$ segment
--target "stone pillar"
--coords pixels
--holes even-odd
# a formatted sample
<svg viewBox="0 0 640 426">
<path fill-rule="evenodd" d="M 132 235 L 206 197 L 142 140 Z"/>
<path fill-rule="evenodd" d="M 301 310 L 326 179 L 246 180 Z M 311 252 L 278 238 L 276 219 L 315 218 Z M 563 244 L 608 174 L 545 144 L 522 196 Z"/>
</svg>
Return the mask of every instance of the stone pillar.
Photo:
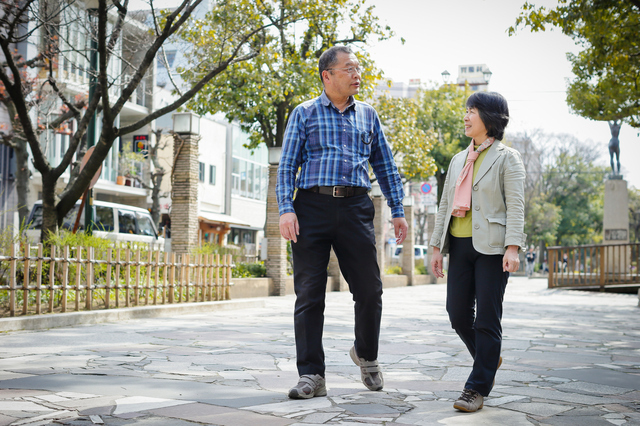
<svg viewBox="0 0 640 426">
<path fill-rule="evenodd" d="M 609 179 L 605 183 L 604 215 L 603 219 L 604 245 L 621 244 L 625 244 L 629 243 L 628 191 L 626 181 L 622 179 Z M 606 273 L 627 273 L 621 270 L 621 265 L 630 265 L 630 250 L 606 250 L 605 257 Z M 628 259 L 620 259 L 620 256 L 624 256 Z"/>
<path fill-rule="evenodd" d="M 435 206 L 429 206 L 427 209 L 427 243 L 428 247 L 427 256 L 424 260 L 426 269 L 427 269 L 431 284 L 437 284 L 437 279 L 431 269 L 431 259 L 433 251 L 433 247 L 429 244 L 432 236 L 435 225 L 436 214 L 432 212 L 431 207 L 433 207 L 433 211 L 435 211 Z"/>
<path fill-rule="evenodd" d="M 404 204 L 405 219 L 406 219 L 408 226 L 407 236 L 402 244 L 402 269 L 403 275 L 407 275 L 408 279 L 407 285 L 413 285 L 415 272 L 414 273 L 415 265 L 414 252 L 415 238 L 413 210 L 413 200 L 411 196 L 405 197 Z"/>
<path fill-rule="evenodd" d="M 277 172 L 281 151 L 281 147 L 269 148 L 269 175 L 267 201 L 267 210 L 265 232 L 265 237 L 262 241 L 267 243 L 267 259 L 265 260 L 266 276 L 272 279 L 275 296 L 284 296 L 286 292 L 287 262 L 287 241 L 281 236 L 279 228 L 279 212 L 275 190 L 277 178 Z"/>
<path fill-rule="evenodd" d="M 384 197 L 380 196 L 373 196 L 372 199 L 375 211 L 374 224 L 377 257 L 378 265 L 380 269 L 380 276 L 384 275 L 385 267 L 385 249 L 384 226 L 384 216 L 383 212 L 384 206 Z"/>
<path fill-rule="evenodd" d="M 188 134 L 180 135 L 174 136 L 174 150 L 175 160 L 172 181 L 171 228 L 171 248 L 174 253 L 188 253 L 197 243 L 199 229 L 198 222 L 198 179 L 199 175 L 198 152 L 199 135 Z"/>
</svg>

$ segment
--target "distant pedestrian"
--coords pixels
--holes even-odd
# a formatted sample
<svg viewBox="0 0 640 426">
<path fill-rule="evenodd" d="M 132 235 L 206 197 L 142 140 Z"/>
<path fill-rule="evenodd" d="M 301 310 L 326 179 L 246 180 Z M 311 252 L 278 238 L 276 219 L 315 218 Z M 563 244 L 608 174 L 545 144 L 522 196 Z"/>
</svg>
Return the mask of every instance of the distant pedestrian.
<svg viewBox="0 0 640 426">
<path fill-rule="evenodd" d="M 534 247 L 530 247 L 526 254 L 525 258 L 526 262 L 526 272 L 528 277 L 531 277 L 534 271 L 534 267 L 536 258 L 536 254 L 533 248 Z"/>
<path fill-rule="evenodd" d="M 296 299 L 294 318 L 299 383 L 289 391 L 289 398 L 307 398 L 326 395 L 324 350 L 322 345 L 327 269 L 331 247 L 335 251 L 340 267 L 355 301 L 355 342 L 349 353 L 352 359 L 360 368 L 362 381 L 372 391 L 382 390 L 384 383 L 381 369 L 377 360 L 382 306 L 382 285 L 377 257 L 373 224 L 374 206 L 367 193 L 370 188 L 369 165 L 373 170 L 391 209 L 397 245 L 401 244 L 408 233 L 402 203 L 404 197 L 402 182 L 376 112 L 370 105 L 353 99 L 360 89 L 361 71 L 358 59 L 347 46 L 333 46 L 319 57 L 319 71 L 324 90 L 319 97 L 303 103 L 291 113 L 285 133 L 276 189 L 280 214 L 280 232 L 284 238 L 291 241 Z M 298 190 L 294 201 L 294 183 Z"/>
<path fill-rule="evenodd" d="M 524 187 L 525 171 L 519 152 L 498 142 L 504 137 L 504 130 L 509 120 L 507 101 L 498 93 L 476 92 L 467 99 L 467 112 L 464 118 L 465 134 L 472 139 L 469 148 L 455 155 L 450 162 L 432 238 L 429 244 L 434 247 L 431 264 L 435 277 L 443 277 L 443 253 L 450 252 L 447 282 L 447 309 L 452 326 L 465 344 L 474 360 L 473 367 L 459 399 L 455 401 L 454 408 L 468 412 L 474 412 L 483 407 L 484 397 L 488 396 L 495 382 L 495 374 L 501 363 L 502 318 L 502 301 L 510 272 L 519 270 L 519 249 L 524 250 L 526 238 L 524 232 Z"/>
</svg>

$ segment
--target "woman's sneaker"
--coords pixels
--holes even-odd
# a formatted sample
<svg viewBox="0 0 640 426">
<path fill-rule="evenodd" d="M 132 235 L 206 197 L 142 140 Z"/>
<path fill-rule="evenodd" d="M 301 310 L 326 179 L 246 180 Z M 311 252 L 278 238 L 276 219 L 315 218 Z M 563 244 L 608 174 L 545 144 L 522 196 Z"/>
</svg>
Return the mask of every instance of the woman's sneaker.
<svg viewBox="0 0 640 426">
<path fill-rule="evenodd" d="M 475 412 L 483 407 L 483 402 L 484 398 L 477 391 L 470 389 L 464 389 L 459 399 L 455 401 L 453 407 L 459 410 L 466 412 Z"/>
<path fill-rule="evenodd" d="M 315 374 L 317 375 L 302 375 L 299 379 L 297 385 L 290 389 L 288 396 L 292 399 L 306 399 L 318 396 L 326 396 L 327 394 L 325 380 L 322 376 Z"/>
</svg>

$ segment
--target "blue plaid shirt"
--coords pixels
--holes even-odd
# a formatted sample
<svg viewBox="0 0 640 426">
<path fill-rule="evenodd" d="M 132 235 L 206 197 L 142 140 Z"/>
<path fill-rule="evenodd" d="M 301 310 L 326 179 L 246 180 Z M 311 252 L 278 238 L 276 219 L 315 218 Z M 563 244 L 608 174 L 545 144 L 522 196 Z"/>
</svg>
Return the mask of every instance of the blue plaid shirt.
<svg viewBox="0 0 640 426">
<path fill-rule="evenodd" d="M 403 187 L 390 147 L 386 140 L 377 114 L 373 107 L 363 102 L 355 101 L 352 96 L 350 105 L 341 113 L 331 102 L 324 92 L 319 97 L 303 103 L 294 109 L 290 116 L 285 133 L 277 180 L 276 191 L 280 215 L 287 213 L 295 213 L 292 201 L 295 181 L 295 187 L 306 189 L 316 186 L 342 186 L 371 187 L 368 171 L 369 163 L 379 181 L 382 191 L 392 212 L 392 217 L 404 217 L 402 202 L 404 196 Z M 296 180 L 296 173 L 301 166 L 300 173 Z"/>
</svg>

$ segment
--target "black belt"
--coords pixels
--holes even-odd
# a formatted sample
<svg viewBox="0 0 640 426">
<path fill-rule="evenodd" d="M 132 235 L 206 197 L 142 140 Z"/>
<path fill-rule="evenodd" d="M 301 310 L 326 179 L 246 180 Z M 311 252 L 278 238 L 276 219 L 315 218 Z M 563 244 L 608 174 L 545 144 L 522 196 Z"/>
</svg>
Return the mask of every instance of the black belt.
<svg viewBox="0 0 640 426">
<path fill-rule="evenodd" d="M 368 189 L 364 187 L 340 186 L 316 186 L 306 189 L 300 188 L 303 190 L 309 192 L 317 193 L 325 195 L 330 195 L 337 198 L 345 198 L 365 194 L 368 192 Z"/>
</svg>

